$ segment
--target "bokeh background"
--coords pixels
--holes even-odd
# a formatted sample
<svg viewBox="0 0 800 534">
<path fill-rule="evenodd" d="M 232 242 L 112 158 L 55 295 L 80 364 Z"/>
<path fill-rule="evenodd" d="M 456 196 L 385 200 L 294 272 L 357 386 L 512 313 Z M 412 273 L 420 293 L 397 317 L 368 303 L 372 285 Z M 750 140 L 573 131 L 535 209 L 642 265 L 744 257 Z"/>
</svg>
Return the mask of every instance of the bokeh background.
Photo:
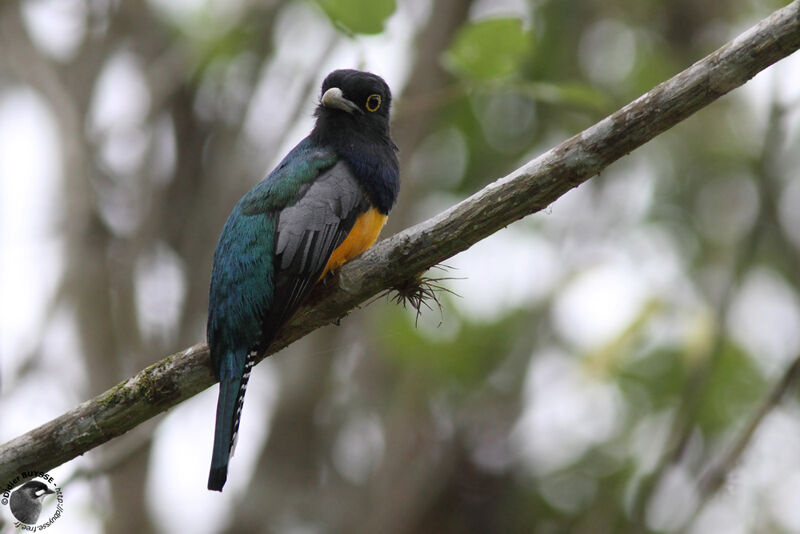
<svg viewBox="0 0 800 534">
<path fill-rule="evenodd" d="M 767 399 L 800 351 L 800 61 L 796 54 L 617 163 L 541 212 L 499 232 L 432 271 L 453 292 L 419 316 L 382 298 L 258 365 L 250 382 L 237 451 L 224 495 L 205 490 L 216 398 L 215 386 L 129 433 L 50 472 L 65 494 L 64 512 L 53 532 L 109 533 L 224 532 L 315 533 L 576 532 L 800 533 L 800 400 L 791 378 L 781 399 Z M 430 217 L 592 123 L 696 61 L 784 3 L 764 0 L 403 0 L 228 0 L 5 0 L 0 8 L 0 441 L 6 441 L 58 415 L 167 354 L 203 340 L 210 266 L 217 237 L 231 206 L 309 131 L 321 81 L 334 68 L 363 68 L 384 76 L 394 90 L 393 135 L 401 150 L 403 192 L 383 236 Z"/>
</svg>

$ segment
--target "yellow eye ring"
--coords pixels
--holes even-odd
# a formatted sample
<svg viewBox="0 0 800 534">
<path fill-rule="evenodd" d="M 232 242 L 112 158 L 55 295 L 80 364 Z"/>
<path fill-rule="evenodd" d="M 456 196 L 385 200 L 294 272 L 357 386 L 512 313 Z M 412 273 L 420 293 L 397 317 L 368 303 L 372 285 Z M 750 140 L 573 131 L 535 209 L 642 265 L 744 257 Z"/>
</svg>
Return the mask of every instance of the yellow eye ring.
<svg viewBox="0 0 800 534">
<path fill-rule="evenodd" d="M 365 105 L 366 109 L 371 112 L 375 112 L 380 108 L 381 104 L 381 96 L 378 94 L 371 94 L 367 99 Z"/>
</svg>

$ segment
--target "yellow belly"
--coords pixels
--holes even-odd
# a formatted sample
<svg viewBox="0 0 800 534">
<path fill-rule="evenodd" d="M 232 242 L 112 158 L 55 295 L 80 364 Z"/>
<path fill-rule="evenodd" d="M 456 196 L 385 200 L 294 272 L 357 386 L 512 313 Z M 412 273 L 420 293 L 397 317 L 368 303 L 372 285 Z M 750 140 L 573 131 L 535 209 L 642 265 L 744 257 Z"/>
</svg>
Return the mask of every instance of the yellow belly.
<svg viewBox="0 0 800 534">
<path fill-rule="evenodd" d="M 387 219 L 387 215 L 382 214 L 374 208 L 372 208 L 358 217 L 352 229 L 346 238 L 334 251 L 328 261 L 320 278 L 324 277 L 327 273 L 340 267 L 345 263 L 359 255 L 373 245 L 379 234 Z"/>
</svg>

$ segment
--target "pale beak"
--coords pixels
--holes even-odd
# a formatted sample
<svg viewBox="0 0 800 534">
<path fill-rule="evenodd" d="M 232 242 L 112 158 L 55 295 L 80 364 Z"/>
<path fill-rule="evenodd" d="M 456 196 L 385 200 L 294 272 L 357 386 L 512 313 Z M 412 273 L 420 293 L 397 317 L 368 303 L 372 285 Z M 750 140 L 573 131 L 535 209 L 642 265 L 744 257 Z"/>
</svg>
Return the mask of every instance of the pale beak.
<svg viewBox="0 0 800 534">
<path fill-rule="evenodd" d="M 321 99 L 321 104 L 328 108 L 338 109 L 350 113 L 357 112 L 361 112 L 360 108 L 355 103 L 343 97 L 343 92 L 337 87 L 333 87 L 327 90 L 326 90 Z"/>
</svg>

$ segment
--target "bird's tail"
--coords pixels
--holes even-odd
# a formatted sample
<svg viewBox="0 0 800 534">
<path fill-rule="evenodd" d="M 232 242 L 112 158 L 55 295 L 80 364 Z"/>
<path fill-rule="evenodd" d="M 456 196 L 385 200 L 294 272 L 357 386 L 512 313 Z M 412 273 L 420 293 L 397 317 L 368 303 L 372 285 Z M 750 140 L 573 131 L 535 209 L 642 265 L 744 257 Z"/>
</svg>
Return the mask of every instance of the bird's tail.
<svg viewBox="0 0 800 534">
<path fill-rule="evenodd" d="M 252 367 L 255 362 L 255 353 L 251 352 L 247 356 L 242 374 L 238 374 L 226 365 L 220 372 L 220 388 L 217 407 L 214 440 L 211 465 L 208 482 L 208 489 L 221 492 L 227 478 L 228 464 L 235 448 L 242 407 L 247 385 Z"/>
</svg>

